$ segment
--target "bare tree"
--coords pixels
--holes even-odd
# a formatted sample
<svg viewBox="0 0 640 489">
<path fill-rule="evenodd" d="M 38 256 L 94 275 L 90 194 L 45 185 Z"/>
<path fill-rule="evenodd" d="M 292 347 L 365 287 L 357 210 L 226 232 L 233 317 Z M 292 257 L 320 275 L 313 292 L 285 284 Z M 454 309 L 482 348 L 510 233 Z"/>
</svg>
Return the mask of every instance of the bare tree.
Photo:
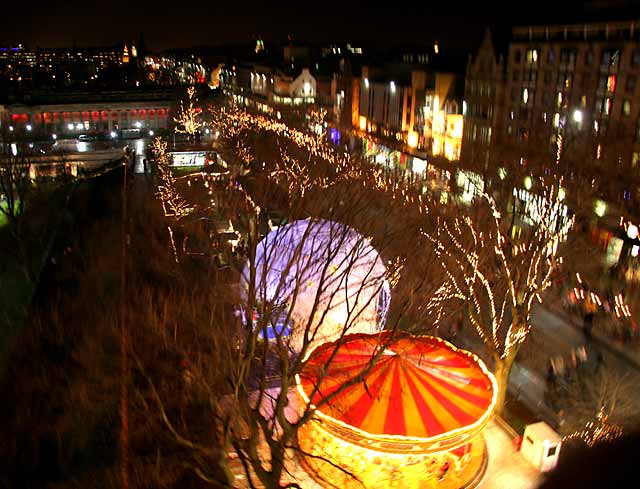
<svg viewBox="0 0 640 489">
<path fill-rule="evenodd" d="M 198 100 L 195 94 L 195 87 L 192 86 L 187 89 L 187 102 L 185 106 L 185 101 L 180 101 L 180 108 L 174 120 L 176 133 L 186 134 L 190 139 L 195 137 L 202 126 L 202 122 L 200 120 L 201 108 L 197 107 Z"/>
<path fill-rule="evenodd" d="M 493 196 L 479 188 L 477 200 L 472 209 L 456 206 L 449 206 L 434 213 L 434 220 L 424 234 L 434 246 L 447 278 L 429 302 L 429 307 L 434 313 L 436 322 L 440 321 L 445 310 L 454 303 L 465 304 L 470 321 L 493 360 L 495 374 L 499 387 L 496 410 L 500 413 L 504 405 L 510 372 L 518 352 L 531 331 L 530 314 L 535 301 L 542 302 L 542 294 L 551 286 L 554 273 L 562 261 L 559 251 L 574 220 L 564 214 L 558 185 L 540 179 L 537 190 L 514 214 L 522 220 L 522 233 L 516 236 L 509 232 L 513 229 L 513 216 L 507 215 L 507 222 Z"/>
<path fill-rule="evenodd" d="M 558 404 L 562 407 L 565 414 L 562 430 L 569 439 L 581 439 L 591 446 L 596 443 L 614 438 L 621 435 L 623 428 L 632 431 L 637 428 L 640 412 L 637 407 L 634 395 L 634 384 L 628 376 L 619 374 L 610 369 L 602 368 L 593 374 L 584 373 L 572 382 L 558 388 Z"/>
<path fill-rule="evenodd" d="M 398 253 L 397 237 L 407 229 L 384 224 L 391 211 L 379 202 L 375 181 L 380 176 L 357 168 L 320 138 L 281 122 L 233 108 L 214 113 L 214 126 L 221 132 L 221 149 L 229 163 L 239 162 L 246 170 L 244 177 L 228 184 L 215 183 L 203 173 L 192 175 L 178 184 L 180 199 L 200 188 L 201 197 L 191 195 L 188 205 L 196 211 L 180 223 L 186 234 L 191 225 L 203 218 L 214 222 L 230 192 L 242 197 L 232 215 L 234 229 L 243 231 L 243 246 L 231 251 L 232 283 L 224 291 L 218 313 L 212 312 L 212 323 L 228 325 L 227 334 L 213 326 L 207 341 L 225 368 L 213 373 L 204 357 L 190 369 L 193 385 L 208 395 L 210 413 L 217 421 L 219 440 L 236 458 L 249 486 L 279 487 L 284 480 L 292 487 L 300 485 L 288 471 L 287 457 L 297 450 L 297 431 L 320 407 L 290 396 L 309 352 L 322 341 L 336 340 L 336 349 L 351 332 L 376 331 L 384 325 L 391 331 L 397 330 L 410 303 L 424 290 L 426 275 L 408 287 L 406 296 L 394 298 L 393 320 L 385 322 L 390 287 L 401 282 L 407 249 Z M 167 429 L 199 460 L 196 472 L 207 481 L 207 448 L 190 440 L 190 429 L 181 429 L 162 408 L 167 400 L 158 395 L 154 398 Z M 382 344 L 363 371 L 321 402 L 326 404 L 347 387 L 361 380 L 385 348 Z M 268 221 L 273 211 L 290 222 L 275 229 Z M 229 457 L 223 457 L 213 462 L 224 467 L 228 475 Z"/>
<path fill-rule="evenodd" d="M 7 222 L 11 236 L 14 242 L 17 259 L 27 280 L 33 283 L 34 277 L 28 254 L 23 216 L 25 210 L 33 189 L 33 182 L 31 173 L 32 165 L 29 149 L 23 135 L 10 131 L 4 126 L 0 141 L 0 147 L 3 151 L 0 155 L 0 214 Z"/>
</svg>

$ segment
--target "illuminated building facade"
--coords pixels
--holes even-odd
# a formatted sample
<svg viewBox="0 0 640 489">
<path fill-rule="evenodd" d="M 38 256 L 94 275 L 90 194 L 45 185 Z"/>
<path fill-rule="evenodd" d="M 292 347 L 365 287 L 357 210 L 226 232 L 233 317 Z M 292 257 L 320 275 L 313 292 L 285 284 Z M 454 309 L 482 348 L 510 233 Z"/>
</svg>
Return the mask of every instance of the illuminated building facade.
<svg viewBox="0 0 640 489">
<path fill-rule="evenodd" d="M 478 357 L 436 337 L 401 335 L 393 338 L 391 331 L 373 335 L 359 334 L 346 336 L 338 342 L 323 344 L 313 351 L 307 359 L 302 373 L 296 378 L 298 395 L 303 406 L 316 406 L 314 417 L 298 431 L 298 443 L 303 452 L 312 455 L 300 457 L 305 469 L 320 482 L 329 480 L 336 487 L 370 489 L 374 488 L 399 487 L 411 489 L 444 487 L 473 487 L 482 477 L 486 455 L 482 433 L 492 414 L 496 399 L 497 387 L 495 380 Z"/>
<path fill-rule="evenodd" d="M 83 94 L 76 93 L 65 101 L 64 97 L 38 100 L 36 104 L 11 104 L 4 107 L 2 124 L 10 125 L 17 131 L 24 130 L 29 125 L 34 134 L 74 135 L 89 132 L 107 133 L 112 131 L 131 130 L 161 130 L 170 128 L 172 119 L 171 112 L 173 105 L 171 92 L 160 91 L 144 93 L 105 92 L 98 94 Z"/>
<path fill-rule="evenodd" d="M 0 47 L 0 64 L 11 64 L 22 65 L 32 67 L 36 65 L 37 61 L 36 55 L 33 51 L 25 49 L 22 44 L 15 46 L 4 46 Z"/>
<path fill-rule="evenodd" d="M 460 79 L 453 73 L 427 71 L 420 69 L 405 70 L 393 76 L 390 71 L 382 70 L 365 66 L 358 84 L 354 89 L 358 96 L 352 98 L 352 103 L 357 105 L 357 120 L 352 117 L 355 128 L 363 132 L 400 143 L 407 146 L 410 150 L 417 150 L 432 156 L 442 156 L 449 160 L 458 160 L 460 156 L 463 126 L 462 107 L 459 86 Z"/>
<path fill-rule="evenodd" d="M 287 71 L 264 65 L 252 64 L 225 66 L 220 73 L 220 85 L 226 94 L 235 96 L 238 101 L 247 105 L 256 105 L 271 108 L 278 106 L 296 106 L 316 103 L 317 94 L 317 80 L 306 67 L 292 73 Z"/>
<path fill-rule="evenodd" d="M 475 59 L 469 63 L 465 92 L 467 126 L 464 139 L 464 153 L 474 159 L 510 162 L 536 161 L 547 166 L 559 163 L 565 171 L 614 163 L 622 173 L 640 173 L 640 109 L 638 80 L 640 76 L 640 43 L 637 22 L 619 22 L 569 25 L 520 27 L 513 29 L 504 61 L 495 54 L 490 40 L 486 37 Z M 631 193 L 628 188 L 623 199 L 630 199 Z M 492 156 L 486 156 L 488 147 Z"/>
<path fill-rule="evenodd" d="M 462 151 L 462 159 L 467 162 L 477 163 L 488 166 L 490 157 L 493 153 L 492 148 L 495 144 L 497 135 L 500 131 L 502 94 L 504 89 L 504 57 L 497 53 L 489 31 L 487 31 L 475 59 L 470 58 L 467 66 L 465 84 L 465 96 L 463 106 L 464 127 Z"/>
</svg>

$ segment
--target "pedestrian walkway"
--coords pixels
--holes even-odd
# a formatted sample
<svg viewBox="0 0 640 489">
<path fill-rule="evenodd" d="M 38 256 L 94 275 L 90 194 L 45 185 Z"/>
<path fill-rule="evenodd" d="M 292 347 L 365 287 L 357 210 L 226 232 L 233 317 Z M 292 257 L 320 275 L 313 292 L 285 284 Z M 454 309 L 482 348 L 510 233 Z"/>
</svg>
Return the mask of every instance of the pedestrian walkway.
<svg viewBox="0 0 640 489">
<path fill-rule="evenodd" d="M 633 367 L 640 370 L 640 343 L 632 343 L 626 344 L 622 341 L 613 339 L 604 334 L 596 325 L 591 332 L 591 340 L 596 342 L 611 352 L 622 357 Z M 540 309 L 546 309 L 550 314 L 554 314 L 562 318 L 575 329 L 579 331 L 583 331 L 582 325 L 577 322 L 575 318 L 568 314 L 566 310 L 558 303 L 551 302 L 545 303 L 545 307 L 540 306 Z"/>
<path fill-rule="evenodd" d="M 487 427 L 485 431 L 485 440 L 487 445 L 488 459 L 487 469 L 483 478 L 477 487 L 479 489 L 534 489 L 543 481 L 540 473 L 523 458 L 520 452 L 516 450 L 513 440 L 514 433 L 510 432 L 502 423 L 494 419 Z"/>
</svg>

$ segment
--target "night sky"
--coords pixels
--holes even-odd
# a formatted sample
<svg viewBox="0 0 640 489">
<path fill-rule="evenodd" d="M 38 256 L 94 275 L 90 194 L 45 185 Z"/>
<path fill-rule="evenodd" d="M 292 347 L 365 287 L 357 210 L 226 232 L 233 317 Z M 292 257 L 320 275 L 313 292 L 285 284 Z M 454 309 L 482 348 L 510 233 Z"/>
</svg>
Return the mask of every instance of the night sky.
<svg viewBox="0 0 640 489">
<path fill-rule="evenodd" d="M 412 3 L 388 0 L 385 7 L 368 8 L 367 2 L 349 2 L 330 0 L 307 0 L 295 2 L 230 2 L 186 2 L 102 0 L 98 1 L 9 0 L 1 7 L 0 24 L 0 44 L 22 42 L 32 47 L 51 47 L 113 44 L 128 39 L 137 40 L 142 31 L 149 49 L 211 45 L 251 40 L 259 33 L 267 42 L 285 40 L 290 33 L 294 40 L 325 43 L 347 41 L 381 45 L 400 44 L 431 44 L 435 38 L 454 47 L 464 47 L 479 40 L 486 26 L 500 26 L 529 23 L 558 22 L 587 15 L 592 20 L 604 20 L 604 12 L 614 19 L 623 8 L 625 16 L 638 13 L 640 0 L 594 0 L 587 2 L 541 0 L 537 1 L 512 0 L 512 7 L 502 2 L 440 1 L 446 5 L 438 7 L 408 7 Z"/>
</svg>

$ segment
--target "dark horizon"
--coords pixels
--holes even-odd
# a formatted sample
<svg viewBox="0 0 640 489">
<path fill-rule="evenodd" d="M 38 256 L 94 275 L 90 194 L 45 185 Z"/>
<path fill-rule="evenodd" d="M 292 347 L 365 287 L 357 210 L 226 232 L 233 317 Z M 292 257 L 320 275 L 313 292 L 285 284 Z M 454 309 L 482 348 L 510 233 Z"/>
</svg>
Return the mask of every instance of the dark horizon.
<svg viewBox="0 0 640 489">
<path fill-rule="evenodd" d="M 13 3 L 4 8 L 5 14 L 0 21 L 0 44 L 6 45 L 20 42 L 32 48 L 41 47 L 104 46 L 137 39 L 143 32 L 147 48 L 157 50 L 249 42 L 259 36 L 268 43 L 285 41 L 291 34 L 293 41 L 323 44 L 351 42 L 375 46 L 430 45 L 437 39 L 442 46 L 457 49 L 472 46 L 479 42 L 486 28 L 505 29 L 517 24 L 555 23 L 625 19 L 640 14 L 640 0 L 619 0 L 557 3 L 546 0 L 535 3 L 535 9 L 527 11 L 521 3 L 508 10 L 502 4 L 457 3 L 448 7 L 426 7 L 395 9 L 389 7 L 375 8 L 354 4 L 336 6 L 332 4 L 305 11 L 296 6 L 287 8 L 281 4 L 271 7 L 260 4 L 244 3 L 243 8 L 219 7 L 194 3 L 184 6 L 160 7 L 149 2 L 139 2 L 132 6 L 120 1 L 109 2 L 108 7 L 72 1 L 55 4 L 41 0 L 35 0 L 28 5 Z"/>
</svg>

